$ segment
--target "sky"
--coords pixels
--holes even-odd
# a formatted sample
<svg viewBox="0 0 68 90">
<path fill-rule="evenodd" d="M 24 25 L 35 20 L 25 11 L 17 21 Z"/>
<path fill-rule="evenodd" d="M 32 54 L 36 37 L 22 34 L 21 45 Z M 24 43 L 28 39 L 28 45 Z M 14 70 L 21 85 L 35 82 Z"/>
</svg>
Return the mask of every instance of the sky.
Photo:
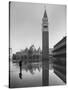
<svg viewBox="0 0 68 90">
<path fill-rule="evenodd" d="M 34 45 L 36 48 L 36 49 L 40 46 L 42 50 L 42 19 L 44 15 L 45 9 L 46 9 L 47 14 L 48 18 L 49 26 L 48 24 L 49 32 L 49 48 L 53 48 L 54 45 L 63 38 L 66 34 L 66 6 L 64 5 L 60 5 L 46 4 L 32 3 L 16 2 L 12 2 L 10 6 L 10 47 L 12 48 L 12 52 L 15 53 L 16 51 L 20 51 L 21 49 L 25 49 L 26 47 L 29 48 L 33 43 Z"/>
</svg>

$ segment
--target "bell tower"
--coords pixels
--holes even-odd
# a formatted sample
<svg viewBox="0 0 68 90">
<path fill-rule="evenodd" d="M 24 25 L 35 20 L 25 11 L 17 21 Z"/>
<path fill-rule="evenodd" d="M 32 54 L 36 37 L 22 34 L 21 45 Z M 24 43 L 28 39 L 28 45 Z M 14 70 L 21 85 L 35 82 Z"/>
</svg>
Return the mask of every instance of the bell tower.
<svg viewBox="0 0 68 90">
<path fill-rule="evenodd" d="M 49 56 L 49 37 L 48 24 L 48 19 L 47 14 L 45 9 L 44 15 L 42 21 L 42 45 L 43 57 L 47 59 Z"/>
<path fill-rule="evenodd" d="M 48 19 L 47 14 L 45 9 L 44 15 L 42 19 L 42 67 L 43 65 L 42 72 L 42 82 L 43 86 L 48 86 L 49 84 L 49 37 L 48 24 Z"/>
</svg>

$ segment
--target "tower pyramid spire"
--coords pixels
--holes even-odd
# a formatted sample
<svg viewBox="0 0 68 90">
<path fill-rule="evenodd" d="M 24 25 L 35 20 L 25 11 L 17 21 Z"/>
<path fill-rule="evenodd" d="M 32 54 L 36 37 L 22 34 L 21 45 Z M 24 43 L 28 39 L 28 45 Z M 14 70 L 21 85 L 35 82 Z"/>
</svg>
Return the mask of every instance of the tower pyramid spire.
<svg viewBox="0 0 68 90">
<path fill-rule="evenodd" d="M 47 15 L 46 10 L 45 8 L 44 17 L 45 18 L 47 18 Z"/>
<path fill-rule="evenodd" d="M 46 10 L 47 12 L 46 6 L 45 4 L 44 7 L 44 16 L 42 17 L 47 18 L 47 13 Z"/>
</svg>

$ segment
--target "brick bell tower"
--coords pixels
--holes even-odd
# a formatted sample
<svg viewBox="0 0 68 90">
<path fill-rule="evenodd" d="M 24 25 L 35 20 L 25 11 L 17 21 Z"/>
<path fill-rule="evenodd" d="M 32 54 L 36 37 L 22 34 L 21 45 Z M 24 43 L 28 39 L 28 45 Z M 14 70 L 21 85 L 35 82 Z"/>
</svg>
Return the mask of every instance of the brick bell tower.
<svg viewBox="0 0 68 90">
<path fill-rule="evenodd" d="M 42 19 L 42 67 L 43 65 L 42 70 L 42 85 L 44 86 L 48 86 L 49 84 L 49 37 L 48 24 L 48 19 L 47 14 L 45 9 L 44 15 Z"/>
</svg>

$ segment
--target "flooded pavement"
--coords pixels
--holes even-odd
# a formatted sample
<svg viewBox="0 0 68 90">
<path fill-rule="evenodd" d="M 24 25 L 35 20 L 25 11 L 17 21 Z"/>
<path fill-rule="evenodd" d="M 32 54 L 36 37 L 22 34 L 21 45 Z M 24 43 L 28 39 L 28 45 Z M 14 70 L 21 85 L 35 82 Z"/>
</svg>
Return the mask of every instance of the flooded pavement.
<svg viewBox="0 0 68 90">
<path fill-rule="evenodd" d="M 48 83 L 50 84 L 47 86 L 60 85 L 65 85 L 65 83 L 54 73 L 54 69 L 53 68 L 49 68 L 49 69 L 48 71 L 46 67 L 48 67 L 44 65 L 46 64 L 45 63 L 39 62 L 25 63 L 24 62 L 18 63 L 13 63 L 11 60 L 10 65 L 10 87 L 13 88 L 28 87 L 34 87 L 38 86 L 36 87 L 41 86 L 46 86 L 47 82 Z M 50 65 L 48 66 L 50 67 L 52 66 Z"/>
<path fill-rule="evenodd" d="M 28 87 L 33 86 L 31 87 L 36 86 L 42 86 L 42 63 L 41 62 L 37 63 L 25 63 L 27 64 L 22 63 L 22 67 L 20 67 L 18 63 L 12 63 L 11 61 L 10 66 L 10 86 L 11 88 L 22 87 Z"/>
</svg>

